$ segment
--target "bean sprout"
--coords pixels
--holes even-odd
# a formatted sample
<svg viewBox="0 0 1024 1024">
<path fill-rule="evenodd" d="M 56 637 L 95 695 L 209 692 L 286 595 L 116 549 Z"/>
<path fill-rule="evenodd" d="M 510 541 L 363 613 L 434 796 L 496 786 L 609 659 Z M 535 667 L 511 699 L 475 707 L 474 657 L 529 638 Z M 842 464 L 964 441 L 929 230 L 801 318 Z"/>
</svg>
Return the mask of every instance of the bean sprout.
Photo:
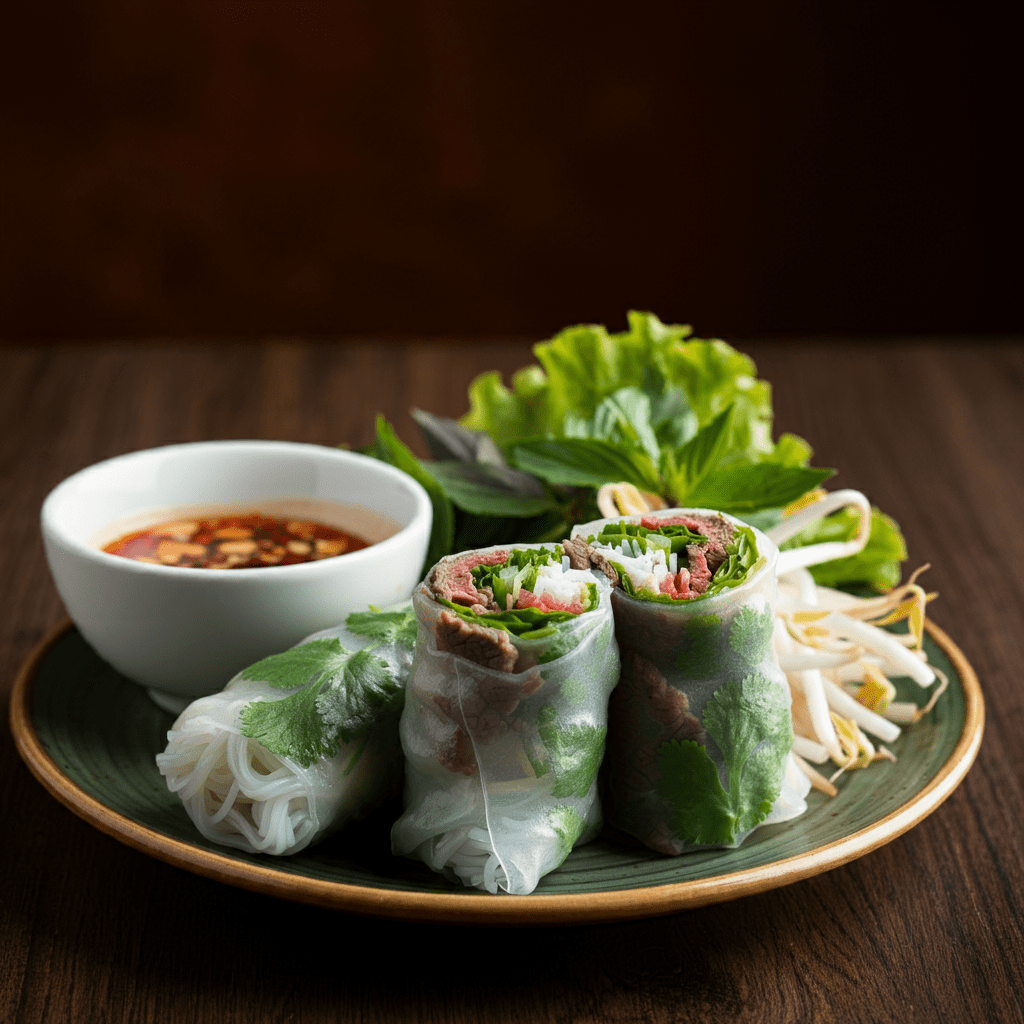
<svg viewBox="0 0 1024 1024">
<path fill-rule="evenodd" d="M 945 674 L 927 663 L 924 641 L 926 606 L 936 595 L 927 593 L 917 582 L 927 565 L 919 567 L 905 583 L 882 595 L 864 598 L 816 584 L 807 568 L 794 568 L 779 577 L 779 596 L 773 640 L 776 657 L 791 687 L 794 734 L 792 760 L 819 791 L 836 796 L 835 779 L 846 771 L 864 768 L 880 759 L 895 760 L 895 755 L 882 744 L 896 741 L 903 726 L 912 725 L 929 712 L 950 682 Z M 604 516 L 635 514 L 665 507 L 664 502 L 628 484 L 607 484 L 598 491 L 598 506 Z M 841 505 L 846 491 L 831 495 L 815 492 L 789 508 L 782 529 L 787 537 L 799 531 L 810 514 L 804 509 L 825 498 Z M 935 686 L 926 705 L 896 700 L 896 689 L 889 677 L 908 677 L 924 688 Z M 829 780 L 811 765 L 833 761 L 838 769 Z M 866 543 L 869 516 L 862 516 L 857 545 Z M 886 628 L 905 621 L 906 633 L 895 633 Z"/>
<path fill-rule="evenodd" d="M 922 567 L 902 586 L 881 597 L 861 598 L 815 584 L 807 569 L 795 569 L 780 579 L 780 594 L 774 638 L 777 657 L 789 681 L 794 698 L 794 754 L 815 787 L 826 792 L 821 775 L 799 756 L 807 743 L 823 746 L 839 768 L 829 780 L 830 784 L 843 772 L 863 768 L 880 759 L 896 760 L 890 749 L 869 739 L 867 733 L 888 744 L 900 736 L 900 725 L 912 724 L 929 711 L 948 683 L 947 676 L 927 664 L 923 643 L 925 606 L 931 598 L 916 582 Z M 895 700 L 896 690 L 889 677 L 908 676 L 924 688 L 940 681 L 925 707 Z M 882 628 L 907 619 L 908 631 L 903 636 Z M 823 716 L 822 701 L 827 709 L 827 725 Z M 796 713 L 803 705 L 808 714 Z"/>
</svg>

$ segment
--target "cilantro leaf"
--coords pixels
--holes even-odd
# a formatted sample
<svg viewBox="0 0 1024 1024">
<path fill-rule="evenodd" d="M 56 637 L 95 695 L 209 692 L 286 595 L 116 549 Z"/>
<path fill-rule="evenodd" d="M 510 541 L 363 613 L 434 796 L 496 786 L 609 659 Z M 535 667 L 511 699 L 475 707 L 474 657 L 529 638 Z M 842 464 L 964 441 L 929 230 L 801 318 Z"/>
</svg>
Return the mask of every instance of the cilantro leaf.
<svg viewBox="0 0 1024 1024">
<path fill-rule="evenodd" d="M 346 663 L 340 676 L 333 676 L 320 691 L 315 704 L 325 726 L 347 743 L 367 730 L 384 714 L 395 709 L 396 699 L 403 690 L 386 660 L 373 654 L 371 648 L 365 648 L 354 653 Z"/>
<path fill-rule="evenodd" d="M 578 678 L 573 676 L 562 681 L 560 688 L 560 696 L 568 707 L 575 708 L 582 706 L 588 696 L 588 689 L 585 683 Z"/>
<path fill-rule="evenodd" d="M 792 745 L 792 727 L 789 709 L 780 687 L 758 673 L 753 673 L 739 682 L 730 682 L 715 693 L 704 709 L 703 720 L 706 732 L 719 746 L 728 768 L 730 797 L 738 815 L 738 832 L 747 831 L 766 817 L 780 792 L 785 758 Z"/>
<path fill-rule="evenodd" d="M 760 613 L 748 604 L 742 607 L 730 624 L 728 640 L 730 648 L 752 665 L 760 663 L 769 653 L 774 622 L 771 608 L 766 605 Z"/>
<path fill-rule="evenodd" d="M 271 752 L 291 759 L 307 768 L 320 759 L 332 757 L 337 751 L 337 735 L 324 729 L 317 706 L 318 686 L 307 686 L 292 695 L 271 701 L 254 701 L 243 709 L 240 717 L 242 734 L 258 742 Z"/>
<path fill-rule="evenodd" d="M 414 648 L 417 632 L 417 621 L 410 604 L 404 609 L 386 612 L 373 609 L 369 611 L 350 613 L 345 622 L 346 629 L 357 635 L 379 641 L 385 644 L 396 644 L 410 649 Z"/>
<path fill-rule="evenodd" d="M 370 645 L 354 651 L 346 648 L 337 636 L 312 640 L 257 662 L 239 674 L 239 679 L 262 682 L 276 689 L 296 691 L 276 699 L 254 700 L 241 710 L 240 721 L 242 734 L 259 742 L 271 752 L 289 758 L 306 767 L 337 752 L 339 742 L 347 743 L 366 735 L 371 727 L 384 717 L 400 710 L 404 694 L 404 669 L 415 643 L 415 616 L 408 610 L 389 612 L 372 611 L 350 615 L 345 626 L 351 634 L 372 639 Z M 374 652 L 390 652 L 392 662 Z"/>
<path fill-rule="evenodd" d="M 704 747 L 691 740 L 670 740 L 659 747 L 657 761 L 661 776 L 656 790 L 672 807 L 670 827 L 681 839 L 691 843 L 705 845 L 727 845 L 734 841 L 736 833 L 736 820 L 727 794 L 720 783 L 717 768 Z"/>
<path fill-rule="evenodd" d="M 729 845 L 765 819 L 781 790 L 785 758 L 793 742 L 790 713 L 780 688 L 756 672 L 737 682 L 729 682 L 716 691 L 703 710 L 703 724 L 706 732 L 721 751 L 728 774 L 728 791 L 721 784 L 718 769 L 706 748 L 690 740 L 665 742 L 658 750 L 657 761 L 661 774 L 657 789 L 673 810 L 669 826 L 683 840 L 700 845 Z"/>
<path fill-rule="evenodd" d="M 587 795 L 595 779 L 603 757 L 607 730 L 604 726 L 598 727 L 581 724 L 559 727 L 556 722 L 556 711 L 552 705 L 547 705 L 538 712 L 538 732 L 547 752 L 547 760 L 543 767 L 544 774 L 549 771 L 555 775 L 551 793 L 555 798 L 575 796 L 582 798 Z"/>
<path fill-rule="evenodd" d="M 692 616 L 687 622 L 687 644 L 676 654 L 675 667 L 685 678 L 695 680 L 712 678 L 720 661 L 719 647 L 722 622 L 720 616 L 712 615 Z"/>
<path fill-rule="evenodd" d="M 548 812 L 549 822 L 559 841 L 560 860 L 564 861 L 583 832 L 586 826 L 585 818 L 574 807 L 564 804 L 560 804 L 550 808 Z"/>
<path fill-rule="evenodd" d="M 267 657 L 244 669 L 241 674 L 244 679 L 264 682 L 276 688 L 287 689 L 304 686 L 324 674 L 333 672 L 340 668 L 349 654 L 342 645 L 338 638 L 323 638 L 311 641 Z"/>
</svg>

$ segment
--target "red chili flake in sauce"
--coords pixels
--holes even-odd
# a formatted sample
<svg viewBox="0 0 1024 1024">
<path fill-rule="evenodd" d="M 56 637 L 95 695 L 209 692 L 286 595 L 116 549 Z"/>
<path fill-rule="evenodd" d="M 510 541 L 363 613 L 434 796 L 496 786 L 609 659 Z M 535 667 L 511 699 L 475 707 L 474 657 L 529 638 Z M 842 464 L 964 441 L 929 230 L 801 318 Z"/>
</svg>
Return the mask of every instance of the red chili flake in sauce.
<svg viewBox="0 0 1024 1024">
<path fill-rule="evenodd" d="M 143 562 L 183 567 L 226 569 L 261 567 L 316 561 L 368 547 L 368 542 L 339 529 L 309 520 L 265 516 L 258 513 L 211 518 L 198 517 L 177 520 L 128 534 L 104 546 L 103 551 Z"/>
</svg>

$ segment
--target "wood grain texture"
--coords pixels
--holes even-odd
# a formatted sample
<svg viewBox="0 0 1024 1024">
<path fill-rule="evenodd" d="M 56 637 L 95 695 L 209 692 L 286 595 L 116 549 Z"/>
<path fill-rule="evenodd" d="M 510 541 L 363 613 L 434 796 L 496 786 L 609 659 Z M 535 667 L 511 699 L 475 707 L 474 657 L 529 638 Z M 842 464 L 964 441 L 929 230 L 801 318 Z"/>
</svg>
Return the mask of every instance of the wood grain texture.
<svg viewBox="0 0 1024 1024">
<path fill-rule="evenodd" d="M 900 522 L 909 546 L 908 568 L 930 561 L 926 584 L 940 594 L 930 613 L 961 647 L 982 680 L 988 711 L 985 738 L 973 770 L 945 805 L 906 835 L 858 861 L 776 891 L 651 921 L 577 928 L 477 929 L 378 921 L 255 896 L 154 861 L 95 831 L 47 795 L 17 757 L 6 729 L 0 741 L 0 1020 L 17 1024 L 62 1020 L 182 1022 L 574 1022 L 805 1021 L 833 1022 L 1024 1020 L 1024 752 L 1021 745 L 1024 603 L 1019 519 L 1024 502 L 1024 349 L 1020 343 L 934 344 L 922 339 L 889 344 L 752 342 L 743 346 L 774 387 L 777 431 L 795 431 L 815 445 L 815 463 L 839 468 L 836 485 L 857 487 Z M 508 373 L 530 361 L 529 345 L 496 341 L 467 345 L 296 342 L 262 344 L 33 346 L 0 348 L 0 511 L 8 539 L 0 552 L 0 694 L 5 698 L 22 659 L 64 613 L 45 566 L 36 520 L 49 488 L 83 465 L 128 450 L 182 440 L 259 437 L 357 445 L 368 442 L 379 411 L 413 442 L 412 405 L 448 416 L 464 412 L 466 386 L 476 373 L 496 367 Z"/>
</svg>

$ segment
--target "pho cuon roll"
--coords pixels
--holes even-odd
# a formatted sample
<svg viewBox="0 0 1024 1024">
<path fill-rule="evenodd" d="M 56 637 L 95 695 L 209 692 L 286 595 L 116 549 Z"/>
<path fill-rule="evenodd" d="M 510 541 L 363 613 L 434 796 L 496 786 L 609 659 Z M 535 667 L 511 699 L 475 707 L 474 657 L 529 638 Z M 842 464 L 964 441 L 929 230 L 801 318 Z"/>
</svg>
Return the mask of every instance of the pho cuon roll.
<svg viewBox="0 0 1024 1024">
<path fill-rule="evenodd" d="M 621 657 L 621 676 L 610 702 L 605 811 L 608 822 L 657 851 L 672 855 L 696 848 L 738 846 L 756 827 L 802 814 L 809 783 L 791 760 L 792 731 L 789 690 L 772 648 L 778 548 L 761 532 L 730 516 L 705 510 L 667 510 L 578 525 L 564 547 L 572 565 L 602 574 L 613 584 L 612 607 Z"/>
<path fill-rule="evenodd" d="M 401 793 L 401 762 L 398 721 L 413 658 L 416 629 L 410 603 L 395 609 L 351 613 L 343 624 L 314 634 L 292 648 L 265 658 L 236 675 L 220 693 L 197 699 L 178 717 L 168 735 L 167 748 L 155 757 L 158 768 L 201 834 L 212 842 L 250 852 L 281 856 L 297 853 Z"/>
<path fill-rule="evenodd" d="M 412 598 L 419 625 L 414 666 L 400 728 L 406 766 L 405 811 L 391 832 L 394 853 L 415 858 L 466 886 L 523 895 L 533 891 L 541 877 L 560 865 L 573 847 L 594 837 L 602 824 L 596 781 L 605 748 L 608 696 L 618 679 L 619 662 L 612 624 L 610 585 L 587 570 L 571 570 L 557 547 L 510 546 L 484 549 L 447 557 L 435 565 Z"/>
</svg>

